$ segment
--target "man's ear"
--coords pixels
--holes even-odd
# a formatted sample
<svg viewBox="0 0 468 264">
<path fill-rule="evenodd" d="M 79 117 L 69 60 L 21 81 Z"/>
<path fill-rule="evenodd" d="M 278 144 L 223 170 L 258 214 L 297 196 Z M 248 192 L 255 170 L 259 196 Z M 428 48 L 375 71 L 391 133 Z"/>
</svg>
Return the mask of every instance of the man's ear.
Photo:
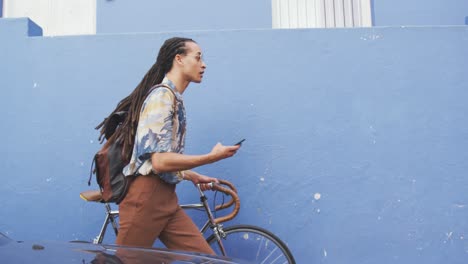
<svg viewBox="0 0 468 264">
<path fill-rule="evenodd" d="M 181 54 L 176 54 L 175 58 L 174 56 L 174 61 L 180 65 L 184 64 L 183 63 Z"/>
</svg>

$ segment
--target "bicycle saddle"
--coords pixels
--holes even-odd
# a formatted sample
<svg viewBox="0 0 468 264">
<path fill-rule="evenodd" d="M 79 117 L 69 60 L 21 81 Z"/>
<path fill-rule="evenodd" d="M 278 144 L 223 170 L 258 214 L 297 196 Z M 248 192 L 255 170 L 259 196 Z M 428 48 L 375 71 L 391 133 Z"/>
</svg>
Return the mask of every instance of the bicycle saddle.
<svg viewBox="0 0 468 264">
<path fill-rule="evenodd" d="M 102 200 L 102 196 L 101 191 L 97 190 L 89 190 L 80 193 L 80 198 L 81 198 L 86 201 L 95 202 L 101 202 Z"/>
</svg>

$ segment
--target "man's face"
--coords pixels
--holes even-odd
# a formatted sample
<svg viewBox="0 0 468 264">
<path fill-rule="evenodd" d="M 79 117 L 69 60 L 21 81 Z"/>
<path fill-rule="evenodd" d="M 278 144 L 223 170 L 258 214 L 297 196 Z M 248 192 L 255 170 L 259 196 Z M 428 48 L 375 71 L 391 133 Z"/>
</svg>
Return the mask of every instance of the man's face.
<svg viewBox="0 0 468 264">
<path fill-rule="evenodd" d="M 184 74 L 188 80 L 192 82 L 199 83 L 202 81 L 203 75 L 206 68 L 206 64 L 204 62 L 202 58 L 202 53 L 200 48 L 197 43 L 190 42 L 186 42 L 185 45 L 187 49 L 186 54 L 182 56 L 183 65 L 183 70 Z"/>
</svg>

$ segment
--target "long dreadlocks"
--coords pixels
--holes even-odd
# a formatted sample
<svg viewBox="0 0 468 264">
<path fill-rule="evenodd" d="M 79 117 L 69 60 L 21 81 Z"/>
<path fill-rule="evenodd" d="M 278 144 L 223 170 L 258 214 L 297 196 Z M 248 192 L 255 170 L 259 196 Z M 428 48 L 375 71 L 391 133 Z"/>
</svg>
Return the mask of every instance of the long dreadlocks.
<svg viewBox="0 0 468 264">
<path fill-rule="evenodd" d="M 100 129 L 100 133 L 99 140 L 104 141 L 103 137 L 110 118 L 113 114 L 122 111 L 126 111 L 127 115 L 124 121 L 115 132 L 117 140 L 123 140 L 123 156 L 127 161 L 130 160 L 133 149 L 137 125 L 138 125 L 140 112 L 142 105 L 150 88 L 161 83 L 166 73 L 170 71 L 172 67 L 174 57 L 178 54 L 186 54 L 185 42 L 195 42 L 193 39 L 175 37 L 173 38 L 167 39 L 161 47 L 156 61 L 137 86 L 132 93 L 119 102 L 114 111 L 98 125 L 95 129 Z"/>
</svg>

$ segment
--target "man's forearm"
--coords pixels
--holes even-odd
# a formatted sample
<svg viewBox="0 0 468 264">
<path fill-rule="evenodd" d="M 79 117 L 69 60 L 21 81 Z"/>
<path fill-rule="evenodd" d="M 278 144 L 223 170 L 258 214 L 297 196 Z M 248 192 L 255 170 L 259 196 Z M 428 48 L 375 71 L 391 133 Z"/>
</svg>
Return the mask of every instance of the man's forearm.
<svg viewBox="0 0 468 264">
<path fill-rule="evenodd" d="M 209 154 L 197 155 L 189 155 L 174 153 L 168 153 L 153 153 L 151 157 L 152 161 L 152 166 L 155 171 L 160 172 L 169 172 L 178 171 L 189 170 L 196 167 L 215 162 L 216 160 L 213 155 Z"/>
</svg>

